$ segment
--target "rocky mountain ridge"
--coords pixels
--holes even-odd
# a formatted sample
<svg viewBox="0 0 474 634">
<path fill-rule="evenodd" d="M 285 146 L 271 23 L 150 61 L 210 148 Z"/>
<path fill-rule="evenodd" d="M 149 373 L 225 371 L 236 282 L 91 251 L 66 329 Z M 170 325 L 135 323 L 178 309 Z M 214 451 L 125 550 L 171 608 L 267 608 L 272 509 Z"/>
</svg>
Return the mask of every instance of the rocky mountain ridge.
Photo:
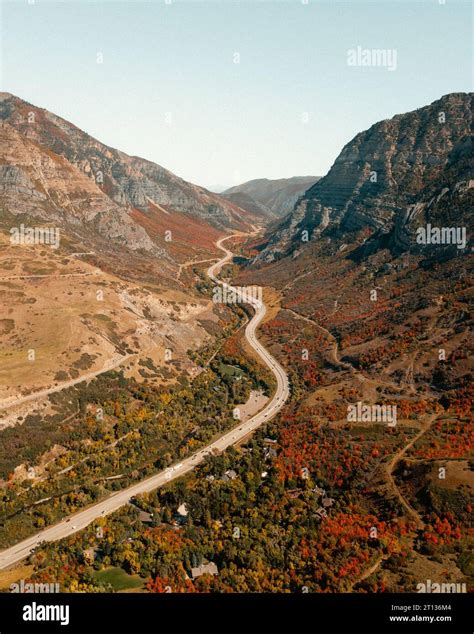
<svg viewBox="0 0 474 634">
<path fill-rule="evenodd" d="M 143 228 L 131 219 L 126 209 L 113 201 L 89 178 L 75 166 L 62 156 L 47 151 L 34 141 L 21 135 L 15 128 L 3 120 L 0 124 L 0 190 L 3 211 L 26 219 L 40 219 L 47 223 L 66 224 L 70 226 L 72 231 L 81 232 L 89 226 L 91 231 L 96 231 L 101 235 L 116 241 L 132 250 L 142 249 L 146 251 L 156 250 L 155 246 Z"/>
<path fill-rule="evenodd" d="M 95 186 L 95 195 L 109 198 L 109 204 L 130 209 L 134 208 L 146 212 L 152 206 L 161 208 L 163 213 L 174 211 L 199 218 L 220 229 L 233 228 L 245 229 L 253 219 L 249 213 L 230 202 L 200 187 L 187 182 L 164 168 L 150 161 L 125 154 L 98 141 L 69 122 L 46 110 L 32 105 L 8 93 L 0 93 L 0 120 L 13 129 L 28 143 L 38 146 L 55 161 L 62 157 Z"/>
<path fill-rule="evenodd" d="M 453 93 L 445 96 L 428 106 L 377 123 L 358 135 L 344 147 L 328 174 L 320 180 L 300 197 L 293 211 L 269 237 L 268 243 L 257 259 L 269 261 L 298 251 L 306 241 L 321 237 L 353 239 L 360 235 L 361 248 L 356 253 L 361 256 L 387 246 L 398 253 L 404 250 L 420 251 L 430 246 L 415 241 L 416 231 L 422 225 L 431 222 L 467 223 L 472 197 L 474 177 L 471 129 L 473 97 L 471 93 Z"/>
</svg>

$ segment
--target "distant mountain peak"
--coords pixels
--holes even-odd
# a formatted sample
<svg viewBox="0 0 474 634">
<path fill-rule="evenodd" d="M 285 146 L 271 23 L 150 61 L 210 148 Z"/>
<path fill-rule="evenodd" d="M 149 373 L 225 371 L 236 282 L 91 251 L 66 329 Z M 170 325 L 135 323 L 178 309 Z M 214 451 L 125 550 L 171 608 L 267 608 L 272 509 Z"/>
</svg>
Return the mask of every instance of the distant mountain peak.
<svg viewBox="0 0 474 634">
<path fill-rule="evenodd" d="M 283 217 L 292 210 L 297 199 L 320 178 L 316 176 L 296 176 L 290 178 L 272 179 L 264 178 L 254 179 L 232 187 L 224 191 L 221 195 L 251 212 L 272 218 Z"/>
</svg>

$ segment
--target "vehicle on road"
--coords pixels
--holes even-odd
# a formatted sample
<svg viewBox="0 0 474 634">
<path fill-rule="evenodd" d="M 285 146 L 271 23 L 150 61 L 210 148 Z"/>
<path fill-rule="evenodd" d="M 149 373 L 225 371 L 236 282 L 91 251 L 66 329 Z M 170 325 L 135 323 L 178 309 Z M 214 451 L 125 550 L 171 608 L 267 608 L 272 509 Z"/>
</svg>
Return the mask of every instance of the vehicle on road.
<svg viewBox="0 0 474 634">
<path fill-rule="evenodd" d="M 279 408 L 277 404 L 287 399 L 291 392 L 288 386 L 284 370 L 275 362 L 258 341 L 255 334 L 255 329 L 265 313 L 265 306 L 260 303 L 254 305 L 258 310 L 258 318 L 246 332 L 246 336 L 249 342 L 264 361 L 273 369 L 277 379 L 284 379 L 284 384 L 277 387 L 282 394 L 276 398 L 266 412 L 261 412 L 253 416 L 240 427 L 239 431 L 245 430 L 247 435 L 258 427 L 268 418 L 274 415 Z M 196 465 L 189 465 L 191 461 L 201 460 L 209 455 L 220 455 L 225 447 L 229 446 L 227 433 L 219 441 L 215 441 L 202 450 L 197 454 L 186 460 L 186 470 L 194 469 Z M 184 463 L 180 463 L 165 468 L 164 473 L 159 473 L 152 484 L 158 487 L 164 484 L 164 480 L 168 481 L 178 477 L 177 471 L 184 467 Z M 10 558 L 15 562 L 25 558 L 24 552 L 30 552 L 34 547 L 30 538 L 27 542 L 29 545 L 18 551 L 18 544 Z M 82 530 L 76 524 L 68 526 L 61 531 L 55 531 L 47 541 L 53 541 L 67 535 L 67 528 L 72 531 Z M 86 516 L 82 515 L 81 523 L 82 529 L 97 516 L 106 514 L 107 509 L 102 510 L 94 515 L 91 508 L 92 512 Z M 0 557 L 0 569 L 6 568 L 5 557 Z M 36 537 L 38 544 L 44 531 L 42 530 Z M 212 280 L 212 271 L 216 268 L 215 264 L 208 272 Z M 234 429 L 234 433 L 231 437 L 232 441 L 236 440 L 237 436 Z M 132 490 L 136 491 L 140 488 L 134 485 Z M 145 488 L 151 488 L 146 480 Z M 221 265 L 230 258 L 220 261 Z M 71 523 L 71 517 L 64 522 Z M 217 244 L 220 248 L 221 239 Z M 134 496 L 130 499 L 133 503 Z M 229 285 L 223 284 L 224 288 Z"/>
</svg>

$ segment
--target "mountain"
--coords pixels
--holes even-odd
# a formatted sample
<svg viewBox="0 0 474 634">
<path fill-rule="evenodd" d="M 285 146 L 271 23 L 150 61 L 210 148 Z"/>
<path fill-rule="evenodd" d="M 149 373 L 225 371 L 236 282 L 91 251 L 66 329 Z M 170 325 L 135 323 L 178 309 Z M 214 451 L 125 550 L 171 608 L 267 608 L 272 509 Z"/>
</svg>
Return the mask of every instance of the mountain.
<svg viewBox="0 0 474 634">
<path fill-rule="evenodd" d="M 124 372 L 128 378 L 160 384 L 175 380 L 179 375 L 195 376 L 200 370 L 187 352 L 212 343 L 234 315 L 225 305 L 217 305 L 197 291 L 193 264 L 200 262 L 202 267 L 219 253 L 215 243 L 227 228 L 247 228 L 251 214 L 149 162 L 107 147 L 63 119 L 2 92 L 0 104 L 0 406 L 15 405 L 7 420 L 1 415 L 0 427 L 20 421 L 32 408 L 48 406 L 45 400 L 17 402 L 17 397 L 32 392 L 55 394 L 68 386 L 116 368 Z M 25 351 L 34 349 L 35 363 L 30 362 Z"/>
<path fill-rule="evenodd" d="M 3 217 L 7 211 L 15 216 L 20 215 L 57 223 L 66 223 L 79 230 L 90 224 L 99 234 L 125 244 L 132 250 L 139 249 L 151 251 L 154 246 L 151 240 L 144 230 L 131 219 L 125 208 L 115 202 L 97 186 L 95 182 L 62 155 L 54 153 L 30 137 L 22 134 L 7 122 L 1 121 L 0 126 L 0 190 L 2 194 Z"/>
<path fill-rule="evenodd" d="M 472 202 L 473 153 L 471 131 L 473 95 L 468 93 L 453 93 L 445 96 L 428 106 L 380 122 L 358 135 L 344 147 L 328 174 L 311 187 L 298 201 L 292 213 L 269 238 L 269 242 L 259 258 L 269 260 L 297 250 L 305 239 L 313 240 L 322 237 L 342 238 L 365 231 L 359 256 L 387 246 L 396 253 L 406 250 L 423 250 L 414 237 L 419 226 L 442 221 L 451 226 L 457 221 L 466 222 L 469 206 Z"/>
<path fill-rule="evenodd" d="M 318 181 L 319 177 L 313 176 L 297 176 L 291 178 L 274 180 L 266 179 L 255 179 L 227 189 L 221 195 L 249 212 L 264 216 L 275 217 L 283 217 L 292 210 L 298 198 L 311 186 Z"/>
<path fill-rule="evenodd" d="M 88 192 L 88 197 L 84 197 L 83 208 L 90 196 L 112 208 L 135 209 L 145 213 L 159 211 L 163 213 L 178 212 L 192 216 L 220 229 L 234 228 L 245 229 L 252 219 L 247 212 L 219 196 L 184 180 L 162 167 L 150 161 L 125 154 L 100 142 L 67 121 L 44 109 L 36 107 L 8 93 L 0 93 L 0 120 L 9 128 L 8 135 L 16 138 L 15 146 L 25 144 L 29 152 L 34 144 L 51 158 L 56 167 L 67 164 L 69 172 L 80 184 L 81 191 Z M 146 248 L 146 237 L 141 245 Z M 14 154 L 9 157 L 14 162 Z M 8 183 L 12 184 L 10 174 Z M 38 174 L 40 180 L 45 177 Z M 95 213 L 91 208 L 90 213 Z"/>
<path fill-rule="evenodd" d="M 407 549 L 414 557 L 404 559 L 403 574 L 395 575 L 401 588 L 407 589 L 407 579 L 418 579 L 421 566 L 429 566 L 434 552 L 428 544 L 435 517 L 451 518 L 467 536 L 469 518 L 460 511 L 468 498 L 460 504 L 460 491 L 468 491 L 452 474 L 462 460 L 467 466 L 472 453 L 472 291 L 474 252 L 471 246 L 474 179 L 472 142 L 470 137 L 472 94 L 449 94 L 427 107 L 378 123 L 354 138 L 343 150 L 328 174 L 302 196 L 292 212 L 276 230 L 270 226 L 261 242 L 247 244 L 248 261 L 235 282 L 242 286 L 250 284 L 264 287 L 271 309 L 261 329 L 261 341 L 291 377 L 292 402 L 273 429 L 281 449 L 277 466 L 293 491 L 303 463 L 319 485 L 326 483 L 330 470 L 335 497 L 346 493 L 352 509 L 346 525 L 354 525 L 353 509 L 362 509 L 388 524 L 408 520 Z M 365 588 L 373 591 L 373 580 L 389 580 L 395 568 L 381 557 L 377 574 Z M 353 415 L 355 406 L 371 411 L 398 412 L 398 422 L 361 414 Z M 426 239 L 429 226 L 461 241 L 450 243 Z M 464 551 L 459 541 L 450 553 L 461 574 L 467 574 L 454 550 Z M 440 480 L 440 467 L 451 473 L 452 481 Z M 330 526 L 331 508 L 322 526 Z M 331 524 L 338 532 L 340 521 Z"/>
<path fill-rule="evenodd" d="M 264 219 L 272 219 L 276 217 L 273 211 L 264 204 L 244 192 L 236 192 L 234 193 L 223 194 L 227 200 L 246 210 L 251 213 Z"/>
</svg>

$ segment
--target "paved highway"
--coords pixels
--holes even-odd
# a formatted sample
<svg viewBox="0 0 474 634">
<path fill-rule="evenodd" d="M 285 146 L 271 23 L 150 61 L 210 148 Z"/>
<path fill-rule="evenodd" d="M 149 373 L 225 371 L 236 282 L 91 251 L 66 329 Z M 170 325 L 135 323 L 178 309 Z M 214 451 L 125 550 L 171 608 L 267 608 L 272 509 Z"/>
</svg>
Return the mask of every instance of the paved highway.
<svg viewBox="0 0 474 634">
<path fill-rule="evenodd" d="M 255 313 L 247 325 L 245 332 L 246 338 L 275 376 L 277 381 L 277 388 L 274 395 L 267 405 L 257 414 L 231 430 L 209 445 L 163 471 L 112 495 L 100 502 L 70 516 L 64 520 L 9 548 L 0 552 L 0 569 L 5 569 L 27 557 L 40 543 L 59 540 L 83 529 L 92 522 L 117 510 L 128 503 L 132 497 L 145 492 L 150 492 L 191 471 L 209 454 L 215 450 L 222 451 L 239 441 L 275 415 L 283 406 L 289 395 L 288 379 L 284 370 L 257 339 L 256 330 L 265 316 L 266 308 L 263 302 L 248 296 L 247 301 L 253 306 Z M 208 276 L 216 283 L 226 286 L 229 291 L 239 294 L 240 290 L 219 281 L 216 276 L 224 264 L 232 258 L 232 252 L 222 246 L 223 242 L 235 236 L 228 236 L 219 240 L 216 244 L 226 255 L 208 269 Z"/>
</svg>

